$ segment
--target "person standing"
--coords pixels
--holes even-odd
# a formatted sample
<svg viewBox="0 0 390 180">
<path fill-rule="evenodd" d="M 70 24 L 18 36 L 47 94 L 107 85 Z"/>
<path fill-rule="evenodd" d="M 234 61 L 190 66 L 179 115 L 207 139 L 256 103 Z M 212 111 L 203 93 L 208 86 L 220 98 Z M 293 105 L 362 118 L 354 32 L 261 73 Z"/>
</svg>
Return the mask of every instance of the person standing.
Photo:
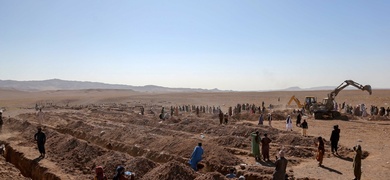
<svg viewBox="0 0 390 180">
<path fill-rule="evenodd" d="M 140 109 L 141 111 L 141 115 L 144 115 L 144 107 L 142 105 Z"/>
<path fill-rule="evenodd" d="M 362 154 L 362 150 L 360 145 L 356 145 L 353 149 L 356 153 L 353 160 L 354 176 L 355 176 L 354 180 L 360 180 L 361 176 L 361 162 Z"/>
<path fill-rule="evenodd" d="M 252 145 L 251 147 L 252 153 L 254 156 L 256 161 L 259 161 L 260 159 L 260 151 L 259 146 L 261 141 L 261 137 L 260 136 L 259 131 L 254 132 L 256 133 L 251 133 L 252 141 Z"/>
<path fill-rule="evenodd" d="M 324 142 L 322 137 L 321 136 L 317 138 L 318 142 L 316 144 L 317 148 L 317 152 L 316 159 L 318 162 L 318 166 L 322 166 L 324 154 L 325 152 Z"/>
<path fill-rule="evenodd" d="M 269 123 L 269 127 L 272 127 L 271 121 L 272 123 L 272 117 L 271 113 L 268 113 L 268 117 L 267 118 Z"/>
<path fill-rule="evenodd" d="M 43 125 L 42 124 L 44 120 L 44 116 L 45 116 L 44 112 L 42 112 L 42 108 L 40 108 L 38 114 L 37 112 L 38 123 L 39 125 Z"/>
<path fill-rule="evenodd" d="M 286 129 L 287 131 L 290 130 L 292 131 L 292 120 L 290 116 L 291 115 L 288 115 L 286 121 Z"/>
<path fill-rule="evenodd" d="M 284 156 L 284 152 L 282 149 L 279 153 L 279 158 L 276 160 L 275 165 L 275 169 L 273 175 L 273 180 L 285 180 L 286 178 L 286 174 L 287 162 L 288 164 L 287 158 L 286 160 Z"/>
<path fill-rule="evenodd" d="M 38 127 L 38 131 L 34 136 L 34 138 L 37 143 L 38 149 L 41 155 L 38 157 L 43 158 L 45 157 L 45 148 L 46 136 L 44 132 L 42 132 L 42 128 L 40 127 Z"/>
<path fill-rule="evenodd" d="M 296 124 L 297 127 L 300 127 L 301 126 L 301 122 L 302 116 L 300 111 L 298 111 L 297 119 Z"/>
<path fill-rule="evenodd" d="M 305 118 L 302 124 L 301 123 L 302 131 L 302 135 L 306 137 L 307 135 L 308 124 Z"/>
<path fill-rule="evenodd" d="M 0 131 L 3 124 L 3 122 L 2 113 L 3 113 L 1 109 L 0 112 Z"/>
<path fill-rule="evenodd" d="M 330 136 L 331 146 L 331 150 L 332 154 L 336 153 L 334 154 L 338 155 L 337 148 L 338 150 L 338 143 L 340 136 L 340 128 L 339 130 L 338 125 L 335 125 L 334 128 L 334 130 L 332 130 L 331 137 Z"/>
<path fill-rule="evenodd" d="M 224 122 L 227 126 L 228 123 L 228 119 L 229 117 L 228 113 L 225 113 L 224 118 Z"/>
<path fill-rule="evenodd" d="M 220 125 L 224 124 L 223 123 L 224 115 L 222 111 L 223 110 L 219 110 L 219 115 Z"/>
<path fill-rule="evenodd" d="M 269 158 L 269 151 L 270 147 L 269 145 L 272 141 L 269 137 L 268 139 L 266 132 L 264 135 L 264 138 L 261 139 L 261 142 L 262 152 L 261 152 L 263 156 L 263 160 L 266 161 L 267 159 L 267 161 L 271 160 Z"/>
<path fill-rule="evenodd" d="M 258 125 L 263 125 L 264 117 L 263 118 L 263 113 L 261 113 L 259 119 Z"/>
<path fill-rule="evenodd" d="M 197 165 L 202 159 L 202 156 L 204 151 L 202 147 L 202 143 L 198 143 L 198 146 L 195 147 L 193 152 L 191 156 L 191 160 L 190 158 L 189 163 L 192 166 L 190 167 L 196 171 L 198 170 Z"/>
</svg>

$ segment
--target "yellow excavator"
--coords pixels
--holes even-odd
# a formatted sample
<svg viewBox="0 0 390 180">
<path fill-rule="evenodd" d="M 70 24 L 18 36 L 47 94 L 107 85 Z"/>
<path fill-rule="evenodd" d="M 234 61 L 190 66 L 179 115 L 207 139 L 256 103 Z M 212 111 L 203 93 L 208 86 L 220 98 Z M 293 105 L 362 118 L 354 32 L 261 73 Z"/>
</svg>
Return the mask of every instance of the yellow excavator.
<svg viewBox="0 0 390 180">
<path fill-rule="evenodd" d="M 307 96 L 306 95 L 305 100 L 303 104 L 299 101 L 299 99 L 294 96 L 296 95 L 293 95 L 290 99 L 288 103 L 287 102 L 287 106 L 291 106 L 291 103 L 294 101 L 297 105 L 299 109 L 303 108 L 303 107 L 308 110 L 313 104 L 317 102 L 317 97 L 311 96 Z"/>
<path fill-rule="evenodd" d="M 345 88 L 350 85 L 355 87 L 363 91 L 368 91 L 370 95 L 372 94 L 372 90 L 370 85 L 366 85 L 364 86 L 351 80 L 346 80 L 337 87 L 330 93 L 329 93 L 327 98 L 324 98 L 322 103 L 317 103 L 313 104 L 310 108 L 310 111 L 314 113 L 314 114 L 315 119 L 336 119 L 341 117 L 341 113 L 335 110 L 335 98 L 338 94 L 339 92 Z"/>
</svg>

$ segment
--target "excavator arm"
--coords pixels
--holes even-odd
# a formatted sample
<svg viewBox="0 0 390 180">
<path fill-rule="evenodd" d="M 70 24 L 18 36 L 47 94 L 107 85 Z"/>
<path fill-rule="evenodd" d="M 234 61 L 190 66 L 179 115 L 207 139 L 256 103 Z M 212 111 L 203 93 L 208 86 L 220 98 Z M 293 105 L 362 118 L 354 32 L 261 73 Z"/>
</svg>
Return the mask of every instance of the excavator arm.
<svg viewBox="0 0 390 180">
<path fill-rule="evenodd" d="M 290 99 L 287 105 L 290 106 L 293 100 L 294 102 L 295 100 L 296 105 L 297 103 L 298 108 L 302 108 L 303 106 L 300 102 L 295 96 L 294 94 Z"/>
<path fill-rule="evenodd" d="M 368 91 L 371 96 L 372 93 L 372 89 L 370 85 L 366 85 L 364 86 L 358 83 L 353 81 L 354 80 L 346 80 L 342 83 L 329 94 L 328 95 L 328 99 L 326 105 L 327 109 L 332 110 L 334 106 L 334 100 L 335 98 L 338 94 L 341 91 L 345 88 L 350 85 L 355 87 L 363 91 Z"/>
</svg>

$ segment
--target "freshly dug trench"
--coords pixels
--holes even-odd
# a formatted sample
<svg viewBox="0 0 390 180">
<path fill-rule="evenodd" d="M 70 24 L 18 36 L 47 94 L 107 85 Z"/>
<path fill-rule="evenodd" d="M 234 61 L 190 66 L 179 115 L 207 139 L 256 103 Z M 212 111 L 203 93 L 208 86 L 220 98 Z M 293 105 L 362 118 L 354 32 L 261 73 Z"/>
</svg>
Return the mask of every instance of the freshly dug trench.
<svg viewBox="0 0 390 180">
<path fill-rule="evenodd" d="M 15 167 L 19 169 L 23 175 L 23 176 L 28 177 L 34 180 L 60 180 L 61 178 L 54 174 L 48 171 L 48 169 L 44 167 L 40 166 L 37 159 L 30 159 L 26 158 L 22 152 L 20 152 L 13 148 L 7 143 L 2 142 L 6 145 L 6 152 L 5 156 L 7 161 L 15 165 Z"/>
</svg>

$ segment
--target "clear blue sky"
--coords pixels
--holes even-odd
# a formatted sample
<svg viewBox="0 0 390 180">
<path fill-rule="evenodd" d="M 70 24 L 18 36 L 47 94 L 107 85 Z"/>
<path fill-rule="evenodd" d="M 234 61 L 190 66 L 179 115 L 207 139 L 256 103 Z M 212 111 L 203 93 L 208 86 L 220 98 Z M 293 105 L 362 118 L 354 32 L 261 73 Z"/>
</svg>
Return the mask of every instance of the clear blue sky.
<svg viewBox="0 0 390 180">
<path fill-rule="evenodd" d="M 370 84 L 374 88 L 390 88 L 389 74 L 390 60 L 390 1 L 347 0 L 339 1 L 315 1 L 311 0 L 285 1 L 265 1 L 261 0 L 241 1 L 220 0 L 172 1 L 97 1 L 93 0 L 39 1 L 0 0 L 0 80 L 40 80 L 56 78 L 67 80 L 91 81 L 120 84 L 141 85 L 151 84 L 169 87 L 214 88 L 229 90 L 263 90 L 287 88 L 293 86 L 305 87 L 326 86 L 336 86 L 348 78 L 363 84 Z"/>
</svg>

